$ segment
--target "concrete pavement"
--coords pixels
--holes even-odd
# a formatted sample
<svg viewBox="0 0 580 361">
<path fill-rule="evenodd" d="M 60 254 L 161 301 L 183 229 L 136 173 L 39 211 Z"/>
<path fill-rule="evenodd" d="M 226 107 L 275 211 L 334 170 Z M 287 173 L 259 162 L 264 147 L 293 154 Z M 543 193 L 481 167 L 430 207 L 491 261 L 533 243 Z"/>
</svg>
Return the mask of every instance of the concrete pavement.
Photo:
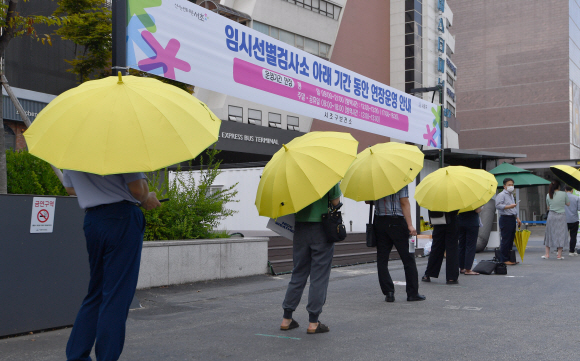
<svg viewBox="0 0 580 361">
<path fill-rule="evenodd" d="M 282 313 L 281 306 L 289 276 L 259 276 L 137 291 L 144 308 L 131 311 L 128 322 L 126 344 L 121 360 L 428 360 L 543 360 L 576 359 L 580 338 L 580 324 L 578 320 L 580 257 L 566 257 L 563 261 L 539 259 L 543 253 L 542 238 L 539 234 L 529 242 L 524 264 L 508 267 L 508 276 L 489 275 L 461 276 L 459 286 L 446 286 L 444 276 L 429 283 L 420 283 L 420 292 L 428 297 L 425 302 L 406 302 L 404 285 L 396 286 L 396 303 L 385 303 L 378 284 L 375 264 L 333 269 L 327 300 L 321 319 L 331 330 L 328 334 L 306 335 L 308 317 L 306 311 L 307 289 L 294 318 L 301 324 L 298 329 L 285 332 L 278 330 Z M 0 340 L 0 360 L 7 361 L 65 360 L 64 352 L 70 328 L 38 334 Z M 401 261 L 394 261 L 391 265 L 393 280 L 405 281 Z M 476 254 L 477 260 L 492 259 L 492 251 Z M 424 273 L 427 258 L 418 259 L 419 275 Z"/>
</svg>

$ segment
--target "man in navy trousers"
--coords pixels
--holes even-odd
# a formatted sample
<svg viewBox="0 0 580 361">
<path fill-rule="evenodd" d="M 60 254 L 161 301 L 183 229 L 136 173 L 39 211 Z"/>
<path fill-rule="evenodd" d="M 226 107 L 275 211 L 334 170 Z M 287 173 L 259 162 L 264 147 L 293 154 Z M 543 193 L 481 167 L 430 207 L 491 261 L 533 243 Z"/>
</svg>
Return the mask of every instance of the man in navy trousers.
<svg viewBox="0 0 580 361">
<path fill-rule="evenodd" d="M 111 361 L 118 360 L 124 346 L 126 319 L 137 286 L 145 224 L 144 216 L 139 206 L 149 210 L 161 206 L 154 192 L 149 192 L 145 175 L 141 173 L 120 174 L 103 176 L 81 172 L 65 170 L 63 184 L 68 194 L 78 196 L 79 205 L 86 211 L 84 226 L 90 269 L 90 279 L 88 293 L 84 299 L 74 324 L 66 349 L 67 361 L 91 361 L 90 353 L 94 344 L 97 361 Z"/>
</svg>

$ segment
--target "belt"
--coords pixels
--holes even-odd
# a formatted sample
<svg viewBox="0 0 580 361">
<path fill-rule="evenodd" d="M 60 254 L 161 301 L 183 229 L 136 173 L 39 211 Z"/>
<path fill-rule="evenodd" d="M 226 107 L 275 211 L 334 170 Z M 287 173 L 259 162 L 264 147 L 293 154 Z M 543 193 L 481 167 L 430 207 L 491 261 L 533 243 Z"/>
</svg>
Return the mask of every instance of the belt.
<svg viewBox="0 0 580 361">
<path fill-rule="evenodd" d="M 374 215 L 377 217 L 384 217 L 396 219 L 405 219 L 405 217 L 404 216 L 400 216 L 386 215 Z"/>
<path fill-rule="evenodd" d="M 85 211 L 86 212 L 97 210 L 109 206 L 121 204 L 129 204 L 137 206 L 139 206 L 139 204 L 137 203 L 125 200 L 124 201 L 113 203 L 108 204 L 104 204 L 92 207 L 86 208 Z"/>
<path fill-rule="evenodd" d="M 499 217 L 511 217 L 515 218 L 517 216 L 515 215 L 502 215 Z"/>
</svg>

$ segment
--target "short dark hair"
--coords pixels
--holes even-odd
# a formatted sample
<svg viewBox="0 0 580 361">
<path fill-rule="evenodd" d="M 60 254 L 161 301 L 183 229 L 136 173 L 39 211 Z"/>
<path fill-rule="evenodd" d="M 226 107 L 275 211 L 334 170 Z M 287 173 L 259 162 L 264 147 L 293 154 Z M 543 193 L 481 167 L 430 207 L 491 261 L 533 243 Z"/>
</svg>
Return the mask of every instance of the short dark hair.
<svg viewBox="0 0 580 361">
<path fill-rule="evenodd" d="M 570 192 L 574 190 L 573 189 L 571 186 L 567 185 L 565 186 L 565 190 Z"/>
<path fill-rule="evenodd" d="M 513 179 L 511 178 L 505 178 L 503 181 L 503 185 L 505 185 L 510 181 L 515 183 Z"/>
</svg>

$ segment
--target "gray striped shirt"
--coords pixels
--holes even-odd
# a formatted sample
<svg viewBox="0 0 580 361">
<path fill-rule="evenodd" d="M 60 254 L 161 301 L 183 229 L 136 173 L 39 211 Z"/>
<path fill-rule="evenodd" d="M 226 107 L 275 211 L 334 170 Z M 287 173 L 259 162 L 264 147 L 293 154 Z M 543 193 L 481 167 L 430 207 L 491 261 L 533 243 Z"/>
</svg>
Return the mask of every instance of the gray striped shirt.
<svg viewBox="0 0 580 361">
<path fill-rule="evenodd" d="M 395 194 L 389 195 L 380 199 L 375 202 L 375 215 L 382 216 L 404 216 L 401 206 L 400 201 L 401 198 L 409 198 L 408 186 L 406 186 Z"/>
<path fill-rule="evenodd" d="M 509 205 L 516 204 L 513 195 L 508 192 L 505 188 L 504 190 L 496 196 L 496 208 L 500 216 L 502 215 L 513 216 L 517 215 L 517 207 L 509 209 L 504 208 Z"/>
</svg>

